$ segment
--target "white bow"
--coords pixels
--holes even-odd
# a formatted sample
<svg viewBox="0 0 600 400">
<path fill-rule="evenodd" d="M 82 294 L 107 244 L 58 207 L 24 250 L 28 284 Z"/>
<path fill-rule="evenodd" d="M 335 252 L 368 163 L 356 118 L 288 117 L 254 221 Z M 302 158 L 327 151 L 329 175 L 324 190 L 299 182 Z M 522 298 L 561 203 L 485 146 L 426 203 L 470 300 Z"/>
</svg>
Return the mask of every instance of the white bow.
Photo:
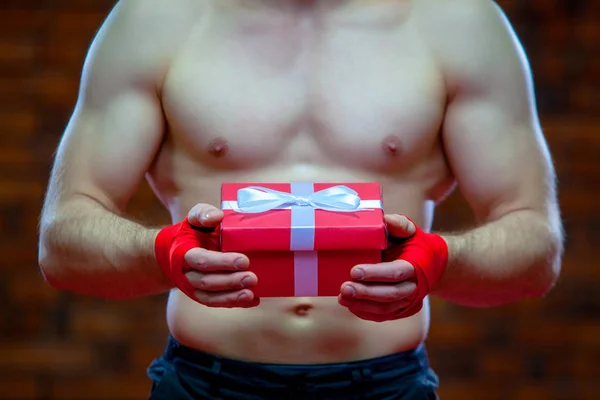
<svg viewBox="0 0 600 400">
<path fill-rule="evenodd" d="M 279 209 L 285 209 L 292 206 L 309 207 L 323 210 L 341 212 L 352 212 L 361 209 L 361 200 L 357 192 L 346 186 L 339 185 L 316 192 L 309 196 L 305 197 L 258 186 L 248 187 L 238 190 L 237 197 L 237 211 L 248 213 L 259 213 Z"/>
</svg>

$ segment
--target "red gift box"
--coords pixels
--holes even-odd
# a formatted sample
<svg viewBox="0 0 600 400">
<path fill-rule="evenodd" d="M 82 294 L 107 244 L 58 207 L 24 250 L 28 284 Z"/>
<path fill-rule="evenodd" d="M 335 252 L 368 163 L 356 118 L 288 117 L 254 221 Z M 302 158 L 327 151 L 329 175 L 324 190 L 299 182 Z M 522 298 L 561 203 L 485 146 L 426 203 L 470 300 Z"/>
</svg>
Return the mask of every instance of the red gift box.
<svg viewBox="0 0 600 400">
<path fill-rule="evenodd" d="M 241 183 L 224 183 L 222 187 L 222 208 L 225 215 L 221 227 L 221 251 L 226 252 L 238 252 L 247 255 L 250 260 L 250 269 L 258 276 L 258 284 L 253 290 L 257 297 L 337 296 L 343 283 L 350 279 L 350 270 L 357 264 L 381 262 L 381 255 L 387 244 L 380 184 L 374 183 L 348 183 L 344 184 L 320 183 L 257 184 Z"/>
</svg>

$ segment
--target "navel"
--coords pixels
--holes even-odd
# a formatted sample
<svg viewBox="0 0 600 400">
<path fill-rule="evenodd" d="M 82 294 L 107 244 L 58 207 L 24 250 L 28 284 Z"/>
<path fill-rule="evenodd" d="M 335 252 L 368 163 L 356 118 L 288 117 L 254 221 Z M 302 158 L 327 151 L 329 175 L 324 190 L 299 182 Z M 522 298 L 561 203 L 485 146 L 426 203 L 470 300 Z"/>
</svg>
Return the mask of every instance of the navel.
<svg viewBox="0 0 600 400">
<path fill-rule="evenodd" d="M 224 157 L 227 153 L 229 149 L 229 143 L 223 138 L 218 138 L 211 141 L 208 146 L 208 153 L 214 157 L 219 158 Z"/>
<path fill-rule="evenodd" d="M 309 315 L 309 311 L 312 309 L 312 306 L 307 304 L 302 304 L 304 305 L 299 305 L 294 307 L 294 313 L 298 316 L 305 317 Z"/>
<path fill-rule="evenodd" d="M 391 157 L 396 157 L 402 155 L 402 148 L 400 140 L 395 135 L 391 135 L 386 137 L 382 143 L 382 149 L 385 154 Z"/>
</svg>

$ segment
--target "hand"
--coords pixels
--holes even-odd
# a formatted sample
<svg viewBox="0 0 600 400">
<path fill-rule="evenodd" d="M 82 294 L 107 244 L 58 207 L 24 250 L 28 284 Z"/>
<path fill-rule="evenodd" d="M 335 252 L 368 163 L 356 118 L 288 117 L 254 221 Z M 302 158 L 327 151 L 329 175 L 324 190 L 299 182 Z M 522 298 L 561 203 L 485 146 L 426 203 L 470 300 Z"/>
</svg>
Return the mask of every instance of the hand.
<svg viewBox="0 0 600 400">
<path fill-rule="evenodd" d="M 258 306 L 259 300 L 250 289 L 258 283 L 257 275 L 248 271 L 249 261 L 247 256 L 237 253 L 223 253 L 219 251 L 219 235 L 218 228 L 224 216 L 223 212 L 215 207 L 207 204 L 197 204 L 189 213 L 186 220 L 173 226 L 163 229 L 157 238 L 157 258 L 166 275 L 170 277 L 176 287 L 192 299 L 208 307 L 230 308 L 237 307 L 246 308 Z"/>
<path fill-rule="evenodd" d="M 185 255 L 185 261 L 190 270 L 184 275 L 196 289 L 195 296 L 201 304 L 211 307 L 223 307 L 227 308 L 238 307 L 253 307 L 259 305 L 259 299 L 254 297 L 253 293 L 250 289 L 256 285 L 258 281 L 257 277 L 254 273 L 247 271 L 249 264 L 248 256 L 238 253 L 223 253 L 218 251 L 208 250 L 215 245 L 209 245 L 189 250 Z M 193 227 L 206 228 L 216 228 L 221 222 L 224 215 L 222 211 L 213 206 L 198 203 L 188 214 L 188 221 Z"/>
<path fill-rule="evenodd" d="M 352 281 L 344 283 L 341 288 L 341 293 L 338 298 L 339 303 L 347 308 L 358 317 L 362 319 L 377 322 L 381 322 L 398 319 L 399 314 L 411 306 L 417 294 L 416 272 L 414 266 L 409 262 L 396 257 L 392 259 L 384 253 L 384 262 L 377 264 L 355 266 L 351 272 Z M 413 236 L 417 230 L 415 225 L 406 217 L 394 215 L 385 215 L 389 235 L 395 238 L 407 240 Z M 398 245 L 391 245 L 395 250 Z"/>
</svg>

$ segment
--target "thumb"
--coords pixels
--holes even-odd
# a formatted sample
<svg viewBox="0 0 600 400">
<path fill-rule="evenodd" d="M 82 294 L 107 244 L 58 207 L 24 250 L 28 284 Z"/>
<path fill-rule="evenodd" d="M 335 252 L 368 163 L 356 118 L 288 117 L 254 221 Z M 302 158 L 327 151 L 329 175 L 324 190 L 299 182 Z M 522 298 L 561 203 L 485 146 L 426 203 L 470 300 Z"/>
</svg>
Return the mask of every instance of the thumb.
<svg viewBox="0 0 600 400">
<path fill-rule="evenodd" d="M 198 204 L 192 208 L 188 214 L 188 221 L 192 226 L 213 228 L 217 226 L 222 220 L 224 216 L 223 212 L 217 208 L 211 205 L 205 204 Z"/>
<path fill-rule="evenodd" d="M 387 226 L 388 231 L 390 236 L 398 238 L 408 238 L 412 236 L 416 233 L 416 226 L 410 219 L 405 216 L 401 215 L 394 214 L 392 215 L 385 215 L 385 219 Z"/>
</svg>

